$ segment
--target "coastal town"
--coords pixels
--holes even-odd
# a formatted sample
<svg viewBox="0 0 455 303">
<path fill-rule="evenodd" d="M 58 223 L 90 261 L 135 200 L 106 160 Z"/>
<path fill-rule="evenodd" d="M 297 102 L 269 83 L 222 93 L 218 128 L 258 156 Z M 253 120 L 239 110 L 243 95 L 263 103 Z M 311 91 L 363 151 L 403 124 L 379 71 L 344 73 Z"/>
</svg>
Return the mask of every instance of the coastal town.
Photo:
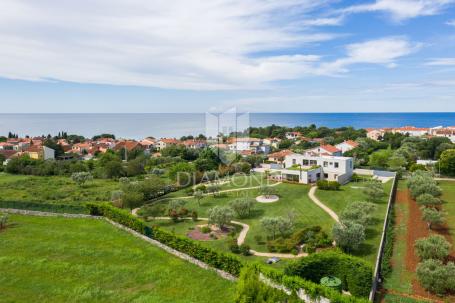
<svg viewBox="0 0 455 303">
<path fill-rule="evenodd" d="M 217 138 L 206 138 L 203 134 L 196 138 L 192 137 L 179 139 L 173 138 L 160 138 L 148 137 L 141 140 L 123 139 L 116 139 L 112 136 L 89 139 L 77 137 L 75 141 L 57 137 L 56 143 L 63 152 L 57 155 L 53 149 L 44 143 L 53 136 L 20 137 L 10 133 L 10 136 L 0 137 L 0 153 L 4 158 L 5 164 L 12 158 L 27 155 L 31 158 L 44 160 L 53 159 L 63 160 L 76 159 L 90 160 L 100 153 L 104 153 L 109 150 L 117 152 L 123 150 L 129 151 L 138 150 L 154 156 L 160 156 L 159 151 L 167 147 L 180 145 L 190 149 L 202 149 L 206 147 L 211 147 L 227 151 L 235 152 L 243 156 L 258 154 L 267 155 L 270 161 L 276 161 L 281 163 L 290 152 L 289 150 L 281 150 L 276 152 L 282 140 L 290 140 L 296 144 L 303 142 L 313 143 L 319 146 L 304 151 L 306 155 L 321 156 L 338 156 L 357 147 L 358 143 L 352 140 L 347 140 L 337 144 L 327 144 L 323 138 L 312 138 L 306 137 L 299 132 L 293 131 L 284 133 L 283 137 L 263 138 L 222 136 Z M 378 141 L 387 133 L 423 138 L 442 137 L 447 138 L 455 144 L 455 126 L 440 126 L 429 128 L 422 128 L 411 126 L 406 126 L 395 128 L 365 128 L 366 138 Z"/>
</svg>

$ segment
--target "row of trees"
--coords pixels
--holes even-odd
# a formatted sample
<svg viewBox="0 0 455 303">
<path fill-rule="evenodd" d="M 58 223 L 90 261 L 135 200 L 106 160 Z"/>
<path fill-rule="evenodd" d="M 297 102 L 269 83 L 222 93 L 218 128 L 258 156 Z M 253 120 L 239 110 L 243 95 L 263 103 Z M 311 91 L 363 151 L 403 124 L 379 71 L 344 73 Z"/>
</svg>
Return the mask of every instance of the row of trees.
<svg viewBox="0 0 455 303">
<path fill-rule="evenodd" d="M 444 223 L 445 219 L 445 213 L 439 209 L 442 202 L 442 200 L 438 198 L 442 195 L 442 190 L 429 172 L 419 170 L 413 173 L 409 178 L 407 184 L 410 191 L 411 195 L 421 207 L 422 215 L 424 221 L 427 223 L 430 230 L 435 225 Z"/>
</svg>

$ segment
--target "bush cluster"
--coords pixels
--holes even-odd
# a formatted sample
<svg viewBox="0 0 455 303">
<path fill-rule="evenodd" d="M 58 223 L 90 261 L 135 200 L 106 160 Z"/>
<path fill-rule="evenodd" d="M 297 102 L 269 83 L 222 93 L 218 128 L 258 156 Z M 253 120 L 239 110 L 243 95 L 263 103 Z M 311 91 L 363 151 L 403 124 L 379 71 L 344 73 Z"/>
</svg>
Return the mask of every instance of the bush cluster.
<svg viewBox="0 0 455 303">
<path fill-rule="evenodd" d="M 353 296 L 366 297 L 370 294 L 373 273 L 370 265 L 360 258 L 348 255 L 336 250 L 330 250 L 317 253 L 293 262 L 285 268 L 285 275 L 298 276 L 304 279 L 319 283 L 320 279 L 325 276 L 334 276 L 340 278 L 343 283 L 343 289 L 351 292 Z"/>
<path fill-rule="evenodd" d="M 322 180 L 318 180 L 317 183 L 317 185 L 318 189 L 323 190 L 339 190 L 341 185 L 340 184 L 339 182 L 335 181 Z"/>
</svg>

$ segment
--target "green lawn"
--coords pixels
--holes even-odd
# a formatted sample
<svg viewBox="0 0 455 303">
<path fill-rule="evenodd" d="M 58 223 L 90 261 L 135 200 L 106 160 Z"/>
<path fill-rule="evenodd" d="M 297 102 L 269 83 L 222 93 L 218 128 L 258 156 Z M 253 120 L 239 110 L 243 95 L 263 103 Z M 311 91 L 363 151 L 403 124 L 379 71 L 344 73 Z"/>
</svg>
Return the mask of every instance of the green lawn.
<svg viewBox="0 0 455 303">
<path fill-rule="evenodd" d="M 326 232 L 330 233 L 334 220 L 310 200 L 308 196 L 309 186 L 305 185 L 289 184 L 284 183 L 275 187 L 280 197 L 278 202 L 269 204 L 255 203 L 253 214 L 249 219 L 236 219 L 251 226 L 246 239 L 246 243 L 252 248 L 259 251 L 267 251 L 266 244 L 257 244 L 254 238 L 257 235 L 261 235 L 265 241 L 266 236 L 261 226 L 260 219 L 266 216 L 286 216 L 290 213 L 294 214 L 296 219 L 296 228 L 303 228 L 318 225 L 322 227 Z M 186 208 L 197 211 L 200 217 L 207 217 L 207 210 L 217 205 L 228 205 L 231 200 L 246 194 L 253 199 L 259 195 L 259 189 L 253 189 L 220 194 L 217 198 L 211 195 L 204 197 L 201 201 L 201 206 L 199 206 L 196 200 L 192 198 L 187 200 Z M 164 200 L 158 203 L 168 203 Z"/>
<path fill-rule="evenodd" d="M 14 201 L 41 202 L 53 202 L 76 203 L 91 201 L 110 201 L 111 191 L 119 189 L 119 183 L 113 180 L 95 179 L 89 182 L 83 187 L 76 185 L 69 177 L 57 176 L 36 176 L 14 175 L 0 173 L 0 200 Z"/>
<path fill-rule="evenodd" d="M 34 217 L 13 215 L 10 218 L 10 226 L 0 233 L 0 301 L 5 302 L 233 302 L 234 284 L 221 278 L 211 271 L 207 271 L 173 256 L 100 220 Z"/>
<path fill-rule="evenodd" d="M 357 252 L 352 253 L 363 258 L 374 266 L 382 234 L 383 225 L 386 212 L 389 195 L 392 185 L 392 181 L 383 184 L 386 193 L 383 197 L 381 202 L 376 202 L 377 209 L 374 215 L 375 220 L 374 224 L 366 229 L 366 239 Z M 361 189 L 366 185 L 360 182 L 358 183 L 351 182 L 341 187 L 339 191 L 329 191 L 317 190 L 316 195 L 321 201 L 339 215 L 340 215 L 346 206 L 353 202 L 363 201 L 367 200 Z"/>
<path fill-rule="evenodd" d="M 455 240 L 455 181 L 438 181 L 440 187 L 442 188 L 443 192 L 442 199 L 445 203 L 443 206 L 443 210 L 447 212 L 447 216 L 446 221 L 448 225 L 453 239 Z"/>
</svg>

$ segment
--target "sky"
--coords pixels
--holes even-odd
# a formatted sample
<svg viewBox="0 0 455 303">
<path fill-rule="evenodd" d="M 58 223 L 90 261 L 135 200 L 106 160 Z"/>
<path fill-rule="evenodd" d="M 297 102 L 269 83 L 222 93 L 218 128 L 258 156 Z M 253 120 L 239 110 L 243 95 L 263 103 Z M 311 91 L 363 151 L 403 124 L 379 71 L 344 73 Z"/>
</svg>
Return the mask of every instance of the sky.
<svg viewBox="0 0 455 303">
<path fill-rule="evenodd" d="M 368 1 L 314 0 L 86 0 L 73 1 L 28 0 L 1 0 L 0 5 L 0 113 L 91 113 L 220 112 L 232 108 L 252 112 L 455 112 L 455 0 L 372 0 Z"/>
</svg>

